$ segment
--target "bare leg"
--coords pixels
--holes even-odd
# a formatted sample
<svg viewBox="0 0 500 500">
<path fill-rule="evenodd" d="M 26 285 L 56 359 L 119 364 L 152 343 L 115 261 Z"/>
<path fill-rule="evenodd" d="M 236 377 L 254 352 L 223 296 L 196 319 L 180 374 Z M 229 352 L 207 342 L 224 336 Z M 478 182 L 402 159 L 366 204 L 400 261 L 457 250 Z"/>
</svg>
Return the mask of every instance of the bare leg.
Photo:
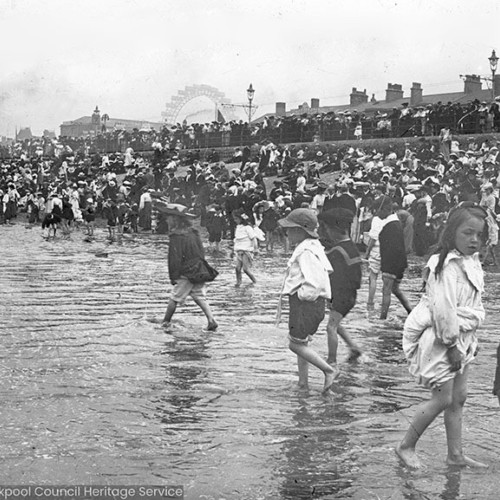
<svg viewBox="0 0 500 500">
<path fill-rule="evenodd" d="M 367 306 L 368 308 L 373 307 L 374 303 L 374 299 L 376 291 L 376 289 L 378 274 L 377 274 L 372 271 L 370 271 L 369 278 L 369 286 L 368 293 Z"/>
<path fill-rule="evenodd" d="M 390 308 L 392 289 L 393 291 L 393 286 L 395 282 L 392 278 L 383 275 L 382 303 L 381 308 L 380 319 L 386 319 L 388 314 L 389 306 Z"/>
<path fill-rule="evenodd" d="M 454 379 L 452 401 L 451 405 L 444 410 L 444 418 L 446 430 L 448 450 L 447 465 L 468 466 L 483 468 L 488 465 L 476 461 L 464 455 L 462 445 L 462 423 L 463 409 L 467 396 L 467 392 L 468 366 L 465 366 L 462 374 L 458 373 Z"/>
<path fill-rule="evenodd" d="M 361 350 L 352 339 L 343 326 L 339 324 L 337 331 L 338 335 L 345 341 L 350 350 L 350 354 L 347 361 L 355 361 L 361 356 L 362 352 Z"/>
<path fill-rule="evenodd" d="M 308 374 L 309 362 L 304 359 L 301 356 L 297 355 L 297 359 L 299 378 L 299 387 L 304 389 L 308 388 Z"/>
<path fill-rule="evenodd" d="M 242 281 L 242 264 L 238 262 L 236 265 L 236 270 L 235 268 L 236 274 L 236 286 L 240 286 Z"/>
<path fill-rule="evenodd" d="M 246 270 L 245 268 L 243 269 L 245 273 L 251 280 L 254 284 L 258 282 L 257 281 L 251 270 L 247 268 Z"/>
<path fill-rule="evenodd" d="M 163 321 L 164 325 L 170 323 L 172 317 L 177 307 L 177 303 L 171 299 L 170 298 L 167 308 Z"/>
<path fill-rule="evenodd" d="M 245 255 L 243 259 L 242 268 L 243 272 L 250 278 L 253 283 L 256 283 L 257 281 L 251 269 L 251 260 Z"/>
<path fill-rule="evenodd" d="M 318 353 L 311 348 L 306 344 L 301 344 L 290 341 L 289 346 L 290 350 L 306 361 L 312 364 L 321 370 L 322 370 L 325 376 L 325 381 L 323 389 L 324 392 L 328 391 L 331 387 L 335 379 L 336 371 L 325 361 L 320 357 Z"/>
<path fill-rule="evenodd" d="M 399 283 L 395 281 L 393 286 L 392 291 L 394 294 L 398 299 L 408 313 L 410 313 L 412 309 L 412 307 L 405 295 L 402 292 L 399 287 Z"/>
<path fill-rule="evenodd" d="M 197 305 L 201 308 L 207 318 L 208 322 L 208 326 L 207 329 L 212 331 L 217 329 L 218 325 L 216 321 L 215 320 L 210 307 L 208 303 L 204 298 L 194 297 L 193 298 L 193 299 Z"/>
<path fill-rule="evenodd" d="M 420 468 L 422 465 L 415 451 L 416 444 L 421 436 L 430 424 L 434 421 L 436 417 L 450 405 L 452 401 L 453 385 L 453 379 L 432 390 L 432 395 L 430 400 L 418 406 L 415 415 L 405 436 L 396 448 L 396 452 L 403 462 L 410 468 Z"/>
<path fill-rule="evenodd" d="M 342 316 L 338 312 L 331 310 L 326 328 L 327 332 L 328 352 L 327 363 L 334 366 L 337 362 L 338 338 L 337 332 Z"/>
</svg>

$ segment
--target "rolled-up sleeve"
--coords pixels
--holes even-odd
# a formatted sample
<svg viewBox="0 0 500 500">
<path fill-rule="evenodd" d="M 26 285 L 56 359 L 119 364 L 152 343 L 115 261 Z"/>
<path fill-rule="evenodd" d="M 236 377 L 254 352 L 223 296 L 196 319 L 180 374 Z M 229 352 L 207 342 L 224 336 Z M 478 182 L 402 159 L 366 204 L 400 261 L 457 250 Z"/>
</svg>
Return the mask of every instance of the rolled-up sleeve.
<svg viewBox="0 0 500 500">
<path fill-rule="evenodd" d="M 449 347 L 454 346 L 457 342 L 460 333 L 459 324 L 459 320 L 457 312 L 457 286 L 459 277 L 455 266 L 448 265 L 443 268 L 442 274 L 435 280 L 433 295 L 430 302 L 432 317 L 436 338 Z"/>
</svg>

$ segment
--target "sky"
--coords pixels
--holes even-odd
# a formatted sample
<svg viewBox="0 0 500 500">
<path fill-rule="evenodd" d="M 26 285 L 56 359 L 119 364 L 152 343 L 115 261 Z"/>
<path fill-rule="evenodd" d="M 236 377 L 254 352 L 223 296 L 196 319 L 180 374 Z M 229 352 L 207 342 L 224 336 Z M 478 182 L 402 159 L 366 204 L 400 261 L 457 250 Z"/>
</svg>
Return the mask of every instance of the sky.
<svg viewBox="0 0 500 500">
<path fill-rule="evenodd" d="M 218 88 L 234 104 L 247 104 L 246 89 L 251 82 L 255 90 L 254 105 L 259 106 L 254 116 L 274 111 L 276 101 L 286 102 L 287 111 L 316 97 L 322 106 L 347 104 L 353 86 L 383 101 L 388 83 L 400 83 L 408 97 L 412 82 L 421 82 L 424 94 L 460 91 L 464 88 L 460 74 L 491 75 L 488 58 L 493 48 L 500 52 L 500 33 L 497 28 L 500 11 L 499 0 L 457 0 L 453 2 L 430 0 L 51 0 L 0 0 L 0 135 L 14 136 L 15 128 L 28 127 L 38 136 L 46 129 L 60 133 L 60 124 L 92 113 L 96 105 L 112 118 L 160 121 L 166 105 L 177 92 L 192 84 L 205 84 Z"/>
</svg>

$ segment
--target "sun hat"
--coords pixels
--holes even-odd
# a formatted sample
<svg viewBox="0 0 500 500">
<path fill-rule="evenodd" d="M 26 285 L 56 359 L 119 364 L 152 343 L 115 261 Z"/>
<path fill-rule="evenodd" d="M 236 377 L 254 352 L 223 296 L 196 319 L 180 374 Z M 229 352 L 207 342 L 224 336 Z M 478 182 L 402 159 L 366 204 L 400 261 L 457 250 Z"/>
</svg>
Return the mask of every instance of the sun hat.
<svg viewBox="0 0 500 500">
<path fill-rule="evenodd" d="M 177 215 L 175 216 L 194 218 L 195 215 L 189 212 L 187 207 L 183 205 L 175 203 L 167 203 L 160 200 L 155 200 L 154 204 L 156 209 L 163 213 L 167 215 Z"/>
<path fill-rule="evenodd" d="M 298 208 L 291 211 L 286 218 L 280 219 L 278 222 L 280 226 L 285 228 L 298 227 L 302 229 L 313 238 L 320 238 L 317 232 L 318 220 L 316 214 L 312 209 L 306 208 Z"/>
</svg>

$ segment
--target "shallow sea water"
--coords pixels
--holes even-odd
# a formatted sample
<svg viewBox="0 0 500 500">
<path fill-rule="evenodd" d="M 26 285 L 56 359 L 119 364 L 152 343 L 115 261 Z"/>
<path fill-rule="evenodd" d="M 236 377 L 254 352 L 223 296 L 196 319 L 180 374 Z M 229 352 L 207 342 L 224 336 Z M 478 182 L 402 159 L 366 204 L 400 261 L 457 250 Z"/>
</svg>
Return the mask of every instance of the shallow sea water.
<svg viewBox="0 0 500 500">
<path fill-rule="evenodd" d="M 113 484 L 133 485 L 184 484 L 186 499 L 482 499 L 498 499 L 500 434 L 498 401 L 491 394 L 500 319 L 499 274 L 487 270 L 485 302 L 488 318 L 480 331 L 481 351 L 472 370 L 464 419 L 464 446 L 470 456 L 492 465 L 485 471 L 452 469 L 445 465 L 446 443 L 442 417 L 437 420 L 419 442 L 419 453 L 428 468 L 414 473 L 402 467 L 392 449 L 403 435 L 417 404 L 428 397 L 426 390 L 417 387 L 408 373 L 400 345 L 405 312 L 393 299 L 388 322 L 366 313 L 367 272 L 355 307 L 344 323 L 364 352 L 358 363 L 348 363 L 346 346 L 340 340 L 339 357 L 340 375 L 334 391 L 328 396 L 321 395 L 322 373 L 311 367 L 309 391 L 298 390 L 295 356 L 287 349 L 286 314 L 279 328 L 274 326 L 275 310 L 287 257 L 281 250 L 273 255 L 262 252 L 255 260 L 256 287 L 246 281 L 237 289 L 230 257 L 207 256 L 221 274 L 208 288 L 208 298 L 220 326 L 218 332 L 205 332 L 206 319 L 190 299 L 176 313 L 171 334 L 153 321 L 162 319 L 171 288 L 167 270 L 167 236 L 155 235 L 128 236 L 122 243 L 109 244 L 102 229 L 93 243 L 84 242 L 82 233 L 74 232 L 70 240 L 44 241 L 39 228 L 29 229 L 20 224 L 0 227 L 0 381 L 1 400 L 0 413 L 1 484 Z M 422 259 L 412 259 L 401 288 L 414 303 L 418 302 Z M 311 346 L 326 356 L 325 320 Z M 380 304 L 380 283 L 375 300 Z"/>
</svg>

